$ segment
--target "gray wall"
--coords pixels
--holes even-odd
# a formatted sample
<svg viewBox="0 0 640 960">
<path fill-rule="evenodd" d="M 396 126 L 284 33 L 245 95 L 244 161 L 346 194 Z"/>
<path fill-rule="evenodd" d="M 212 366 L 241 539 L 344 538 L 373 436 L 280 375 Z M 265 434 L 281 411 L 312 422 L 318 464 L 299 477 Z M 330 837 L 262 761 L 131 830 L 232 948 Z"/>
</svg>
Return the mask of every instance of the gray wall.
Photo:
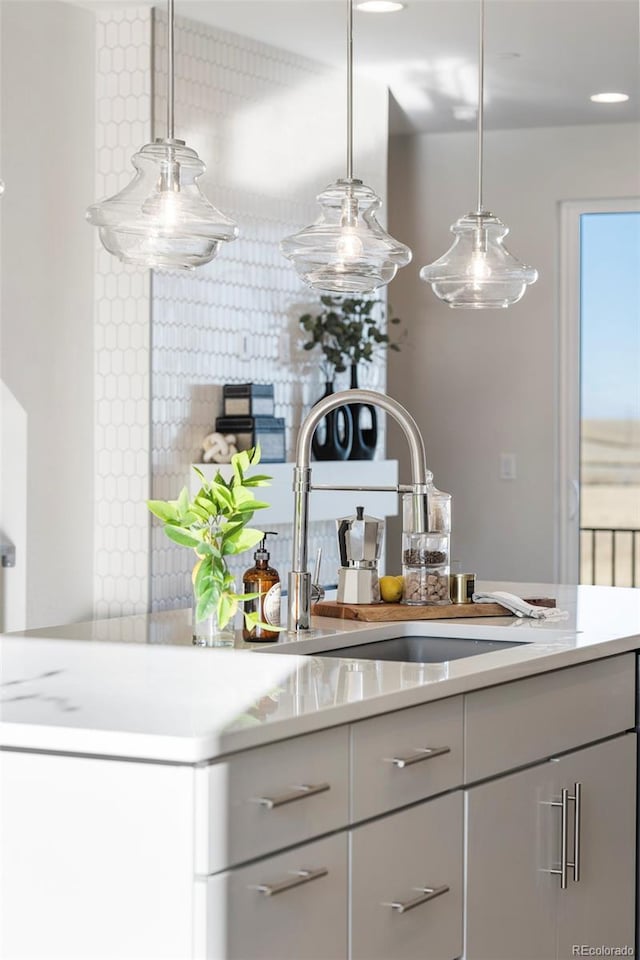
<svg viewBox="0 0 640 960">
<path fill-rule="evenodd" d="M 2 33 L 2 148 L 0 170 L 7 187 L 2 203 L 2 278 L 0 344 L 0 375 L 8 392 L 26 415 L 26 474 L 21 488 L 26 504 L 26 540 L 18 544 L 18 567 L 5 573 L 5 591 L 11 591 L 20 579 L 26 579 L 26 625 L 31 627 L 80 619 L 92 613 L 93 531 L 93 277 L 94 235 L 84 220 L 84 209 L 94 196 L 94 18 L 91 13 L 65 4 L 6 0 L 0 6 Z M 25 503 L 17 503 L 19 485 L 1 485 L 0 525 L 10 530 L 13 517 L 25 509 Z M 3 471 L 15 466 L 18 457 L 8 444 L 3 444 Z M 12 428 L 10 403 L 3 403 L 3 437 L 9 436 Z"/>
<path fill-rule="evenodd" d="M 472 132 L 392 138 L 390 151 L 389 202 L 391 232 L 412 246 L 415 261 L 391 284 L 390 301 L 409 328 L 409 343 L 400 354 L 389 355 L 388 392 L 409 407 L 424 432 L 428 461 L 439 487 L 453 493 L 453 557 L 484 578 L 541 581 L 554 580 L 554 529 L 557 505 L 555 485 L 556 367 L 558 324 L 559 201 L 629 196 L 640 193 L 640 128 L 634 123 L 489 132 L 486 137 L 486 205 L 512 229 L 506 244 L 516 257 L 539 268 L 540 279 L 516 306 L 504 311 L 453 311 L 441 303 L 418 277 L 419 267 L 441 256 L 450 245 L 449 225 L 474 207 L 475 138 Z M 500 452 L 517 454 L 517 480 L 508 482 L 498 478 Z M 406 454 L 401 440 L 390 430 L 388 455 L 400 457 L 407 475 Z"/>
</svg>

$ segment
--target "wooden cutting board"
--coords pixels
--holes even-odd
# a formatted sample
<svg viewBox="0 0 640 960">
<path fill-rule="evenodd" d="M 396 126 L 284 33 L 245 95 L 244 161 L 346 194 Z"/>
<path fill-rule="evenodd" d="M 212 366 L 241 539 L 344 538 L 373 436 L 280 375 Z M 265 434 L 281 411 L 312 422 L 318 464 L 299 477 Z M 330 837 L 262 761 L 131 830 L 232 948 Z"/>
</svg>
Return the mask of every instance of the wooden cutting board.
<svg viewBox="0 0 640 960">
<path fill-rule="evenodd" d="M 398 603 L 350 604 L 335 601 L 321 601 L 312 605 L 311 611 L 314 615 L 328 617 L 369 622 L 375 622 L 482 617 L 513 616 L 510 611 L 496 603 L 457 604 L 437 605 L 409 605 Z M 556 607 L 556 601 L 552 598 L 525 598 L 530 604 L 547 607 Z"/>
</svg>

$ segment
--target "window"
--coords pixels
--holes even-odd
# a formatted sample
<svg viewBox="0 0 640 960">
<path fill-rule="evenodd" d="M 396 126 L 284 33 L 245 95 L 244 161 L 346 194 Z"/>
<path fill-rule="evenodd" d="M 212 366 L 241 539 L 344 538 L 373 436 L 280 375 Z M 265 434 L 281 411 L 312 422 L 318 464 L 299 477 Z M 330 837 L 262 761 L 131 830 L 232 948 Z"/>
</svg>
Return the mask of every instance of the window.
<svg viewBox="0 0 640 960">
<path fill-rule="evenodd" d="M 636 586 L 640 572 L 637 553 L 640 546 L 640 212 L 615 212 L 611 213 L 583 213 L 580 219 L 580 582 Z"/>
</svg>

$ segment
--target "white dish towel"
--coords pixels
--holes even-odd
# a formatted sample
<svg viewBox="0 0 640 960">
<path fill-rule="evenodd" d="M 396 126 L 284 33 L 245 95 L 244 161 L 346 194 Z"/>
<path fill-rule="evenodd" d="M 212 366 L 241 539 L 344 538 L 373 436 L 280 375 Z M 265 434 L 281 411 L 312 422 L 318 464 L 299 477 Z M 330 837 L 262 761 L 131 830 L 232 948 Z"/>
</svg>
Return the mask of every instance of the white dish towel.
<svg viewBox="0 0 640 960">
<path fill-rule="evenodd" d="M 568 612 L 558 609 L 533 605 L 513 594 L 501 591 L 494 592 L 479 592 L 473 594 L 473 602 L 478 603 L 498 603 L 519 617 L 528 617 L 543 620 L 559 620 L 568 618 Z"/>
</svg>

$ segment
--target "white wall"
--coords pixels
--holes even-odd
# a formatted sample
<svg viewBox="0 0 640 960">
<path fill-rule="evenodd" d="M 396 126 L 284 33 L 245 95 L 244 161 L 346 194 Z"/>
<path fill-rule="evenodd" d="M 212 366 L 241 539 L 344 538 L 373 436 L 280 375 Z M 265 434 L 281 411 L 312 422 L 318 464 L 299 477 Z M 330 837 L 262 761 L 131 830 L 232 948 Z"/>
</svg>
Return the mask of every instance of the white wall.
<svg viewBox="0 0 640 960">
<path fill-rule="evenodd" d="M 475 140 L 473 133 L 392 138 L 389 161 L 390 232 L 412 246 L 414 263 L 400 274 L 390 289 L 391 303 L 410 328 L 409 345 L 389 358 L 388 392 L 409 407 L 424 432 L 429 466 L 434 472 L 437 485 L 453 494 L 453 556 L 484 578 L 549 581 L 554 577 L 556 381 L 558 314 L 559 201 L 630 196 L 640 191 L 640 128 L 632 123 L 607 125 L 489 132 L 486 136 L 486 205 L 512 229 L 506 244 L 516 257 L 539 268 L 540 278 L 520 303 L 505 311 L 453 311 L 439 302 L 418 276 L 419 267 L 439 257 L 450 245 L 449 225 L 475 206 L 474 188 Z M 517 457 L 517 480 L 510 482 L 497 479 L 500 452 L 514 452 Z M 407 459 L 401 440 L 390 431 L 389 456 L 400 456 L 407 474 Z"/>
<path fill-rule="evenodd" d="M 27 627 L 90 617 L 92 611 L 93 519 L 93 235 L 84 220 L 84 209 L 93 196 L 94 18 L 88 11 L 57 3 L 6 0 L 2 4 L 2 146 L 0 168 L 7 187 L 2 201 L 2 278 L 0 344 L 0 377 L 26 415 L 27 459 L 24 492 L 26 499 L 26 542 L 18 544 L 16 576 L 26 577 Z M 10 525 L 13 516 L 25 508 L 3 492 L 0 508 L 0 524 Z M 10 569 L 4 577 L 5 588 L 11 591 Z M 4 450 L 6 462 L 13 452 Z"/>
</svg>

